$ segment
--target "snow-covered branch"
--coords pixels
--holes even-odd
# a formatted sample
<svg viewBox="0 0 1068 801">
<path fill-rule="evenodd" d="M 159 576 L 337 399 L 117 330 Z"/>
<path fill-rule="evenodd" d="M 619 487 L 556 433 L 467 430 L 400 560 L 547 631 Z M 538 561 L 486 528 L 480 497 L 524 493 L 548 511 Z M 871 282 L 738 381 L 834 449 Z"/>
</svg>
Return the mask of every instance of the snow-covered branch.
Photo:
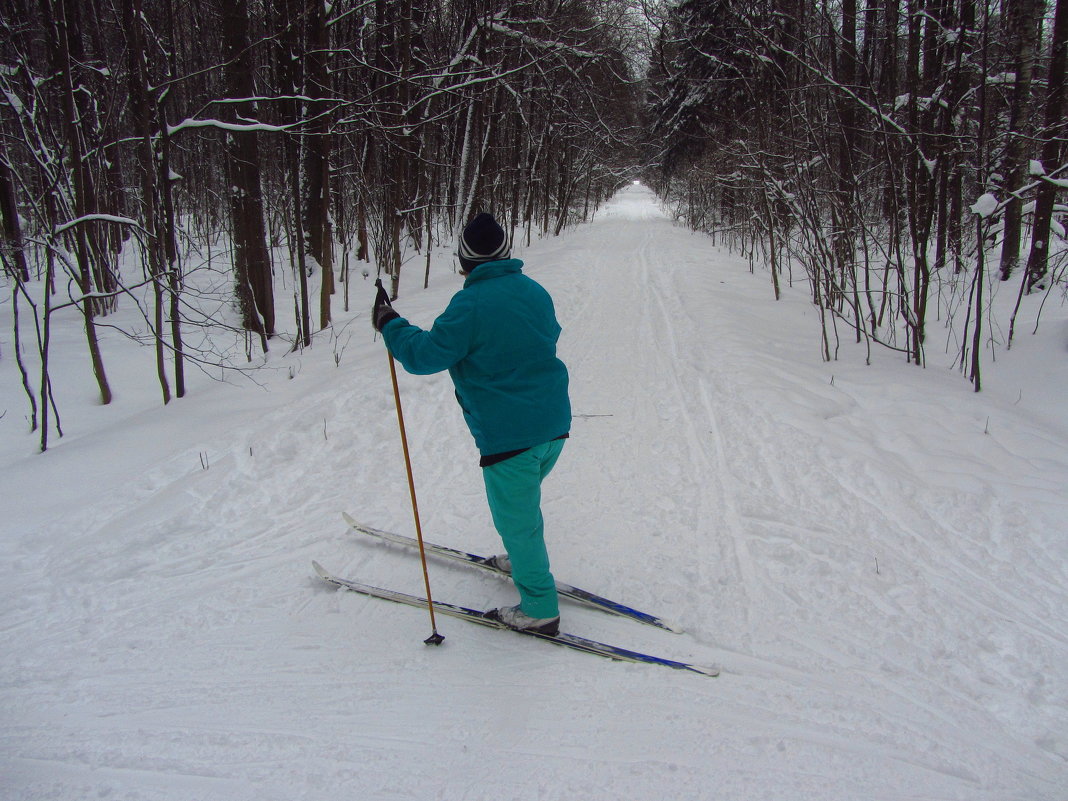
<svg viewBox="0 0 1068 801">
<path fill-rule="evenodd" d="M 83 223 L 96 221 L 107 222 L 141 228 L 140 223 L 136 220 L 126 217 L 116 215 L 96 213 L 98 214 L 90 214 L 79 217 L 58 225 L 53 229 L 56 235 L 60 234 L 74 227 Z"/>
<path fill-rule="evenodd" d="M 200 128 L 215 128 L 235 132 L 287 132 L 299 127 L 303 123 L 293 123 L 285 125 L 278 125 L 258 122 L 242 123 L 236 123 L 213 119 L 200 119 L 188 118 L 176 124 L 167 127 L 167 133 L 171 136 L 184 130 Z"/>
</svg>

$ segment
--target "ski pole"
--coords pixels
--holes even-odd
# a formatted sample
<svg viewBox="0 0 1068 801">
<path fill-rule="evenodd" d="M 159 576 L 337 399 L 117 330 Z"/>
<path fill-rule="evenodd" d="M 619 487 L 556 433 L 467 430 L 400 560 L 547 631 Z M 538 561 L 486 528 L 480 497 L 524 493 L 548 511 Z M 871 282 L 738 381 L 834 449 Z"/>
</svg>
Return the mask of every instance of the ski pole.
<svg viewBox="0 0 1068 801">
<path fill-rule="evenodd" d="M 387 349 L 398 422 L 408 481 L 426 593 L 432 633 L 423 643 L 430 645 L 440 645 L 445 637 L 437 632 L 434 606 L 431 593 L 426 557 L 409 450 L 404 422 L 394 355 Z M 380 278 L 375 282 L 380 292 L 385 291 Z"/>
</svg>

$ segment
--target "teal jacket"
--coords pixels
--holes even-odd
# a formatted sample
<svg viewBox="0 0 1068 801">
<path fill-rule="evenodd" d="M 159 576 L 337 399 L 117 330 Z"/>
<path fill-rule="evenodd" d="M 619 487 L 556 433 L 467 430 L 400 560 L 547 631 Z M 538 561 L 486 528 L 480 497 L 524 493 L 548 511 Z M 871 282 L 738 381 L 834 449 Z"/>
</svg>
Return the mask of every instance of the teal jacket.
<svg viewBox="0 0 1068 801">
<path fill-rule="evenodd" d="M 467 424 L 482 456 L 487 456 L 532 447 L 568 433 L 571 421 L 567 368 L 556 355 L 556 345 L 561 331 L 549 292 L 521 272 L 523 261 L 512 259 L 478 264 L 428 332 L 400 318 L 387 322 L 382 331 L 386 346 L 408 372 L 423 375 L 449 370 Z"/>
</svg>

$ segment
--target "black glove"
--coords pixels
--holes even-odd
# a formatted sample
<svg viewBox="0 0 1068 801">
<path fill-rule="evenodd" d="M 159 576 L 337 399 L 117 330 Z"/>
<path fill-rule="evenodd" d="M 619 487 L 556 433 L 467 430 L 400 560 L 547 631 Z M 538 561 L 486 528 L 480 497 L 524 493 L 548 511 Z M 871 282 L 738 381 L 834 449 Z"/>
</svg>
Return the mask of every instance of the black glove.
<svg viewBox="0 0 1068 801">
<path fill-rule="evenodd" d="M 372 311 L 372 323 L 375 330 L 381 332 L 384 325 L 400 316 L 393 308 L 380 279 L 376 283 L 378 290 L 374 305 Z"/>
</svg>

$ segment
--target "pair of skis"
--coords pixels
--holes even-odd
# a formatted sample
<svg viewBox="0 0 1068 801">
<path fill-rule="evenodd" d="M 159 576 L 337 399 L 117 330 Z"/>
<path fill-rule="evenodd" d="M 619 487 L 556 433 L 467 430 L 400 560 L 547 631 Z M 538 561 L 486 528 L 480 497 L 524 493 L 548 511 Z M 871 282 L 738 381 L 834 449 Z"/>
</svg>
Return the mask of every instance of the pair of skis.
<svg viewBox="0 0 1068 801">
<path fill-rule="evenodd" d="M 672 660 L 631 650 L 566 633 L 549 635 L 538 632 L 513 629 L 493 617 L 486 611 L 435 601 L 434 608 L 436 612 L 488 627 L 514 631 L 579 651 L 598 655 L 617 660 L 653 664 L 710 676 L 718 676 L 719 670 L 714 667 Z M 560 595 L 592 608 L 676 633 L 682 630 L 660 618 L 562 582 L 558 582 L 557 588 Z M 322 579 L 339 587 L 373 597 L 422 608 L 428 607 L 426 598 L 381 588 L 333 575 L 316 562 L 312 562 L 314 569 Z M 424 541 L 424 548 L 427 553 L 455 561 L 503 576 L 509 575 L 485 557 Z M 418 548 L 418 541 L 413 538 L 360 524 L 346 513 L 345 518 L 352 531 L 407 547 Z"/>
</svg>

